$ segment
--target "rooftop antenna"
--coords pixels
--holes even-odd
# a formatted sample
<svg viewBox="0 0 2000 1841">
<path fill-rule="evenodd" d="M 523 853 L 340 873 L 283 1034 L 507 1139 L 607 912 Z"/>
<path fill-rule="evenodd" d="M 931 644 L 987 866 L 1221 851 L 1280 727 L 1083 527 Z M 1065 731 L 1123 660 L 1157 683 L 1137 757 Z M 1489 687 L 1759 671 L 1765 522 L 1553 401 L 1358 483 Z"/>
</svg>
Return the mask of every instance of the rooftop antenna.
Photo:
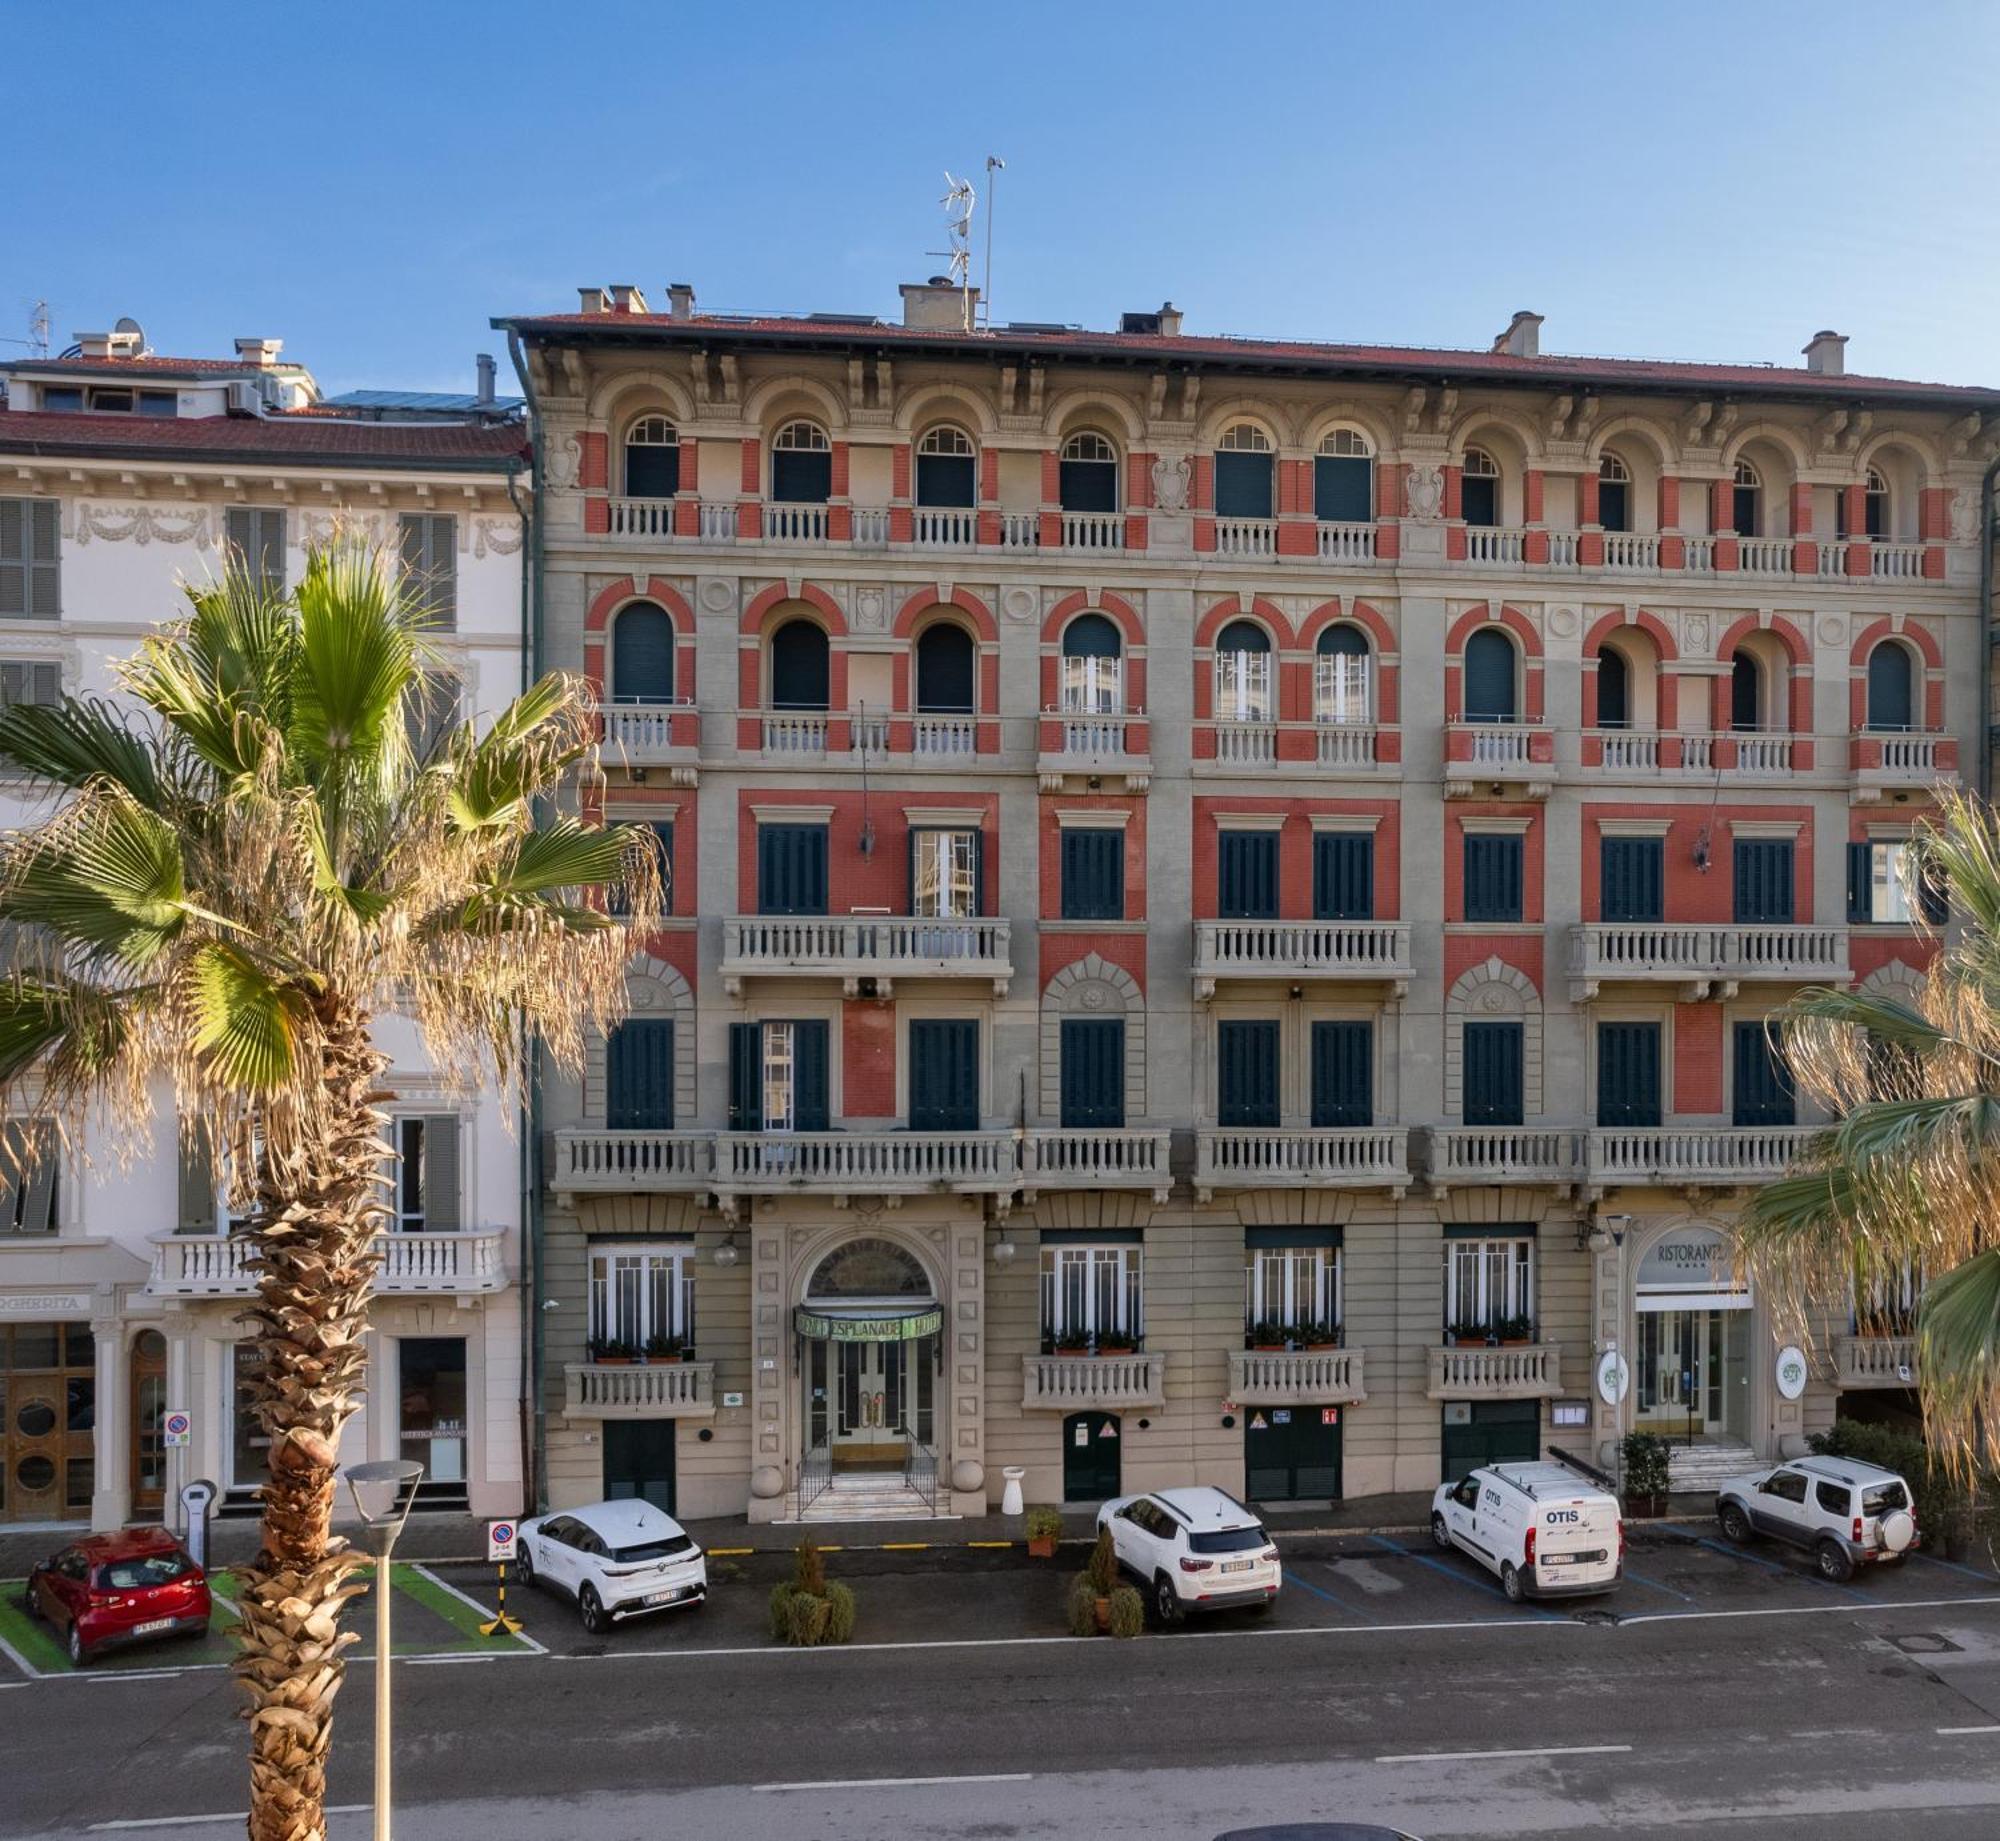
<svg viewBox="0 0 2000 1841">
<path fill-rule="evenodd" d="M 45 358 L 48 354 L 50 340 L 51 318 L 49 303 L 44 299 L 38 299 L 32 306 L 29 319 L 30 345 L 37 358 Z"/>
<path fill-rule="evenodd" d="M 989 154 L 985 161 L 988 190 L 988 218 L 985 230 L 985 252 L 982 297 L 982 311 L 985 325 L 990 329 L 992 322 L 992 260 L 993 224 L 997 206 L 997 172 L 1006 168 L 1004 159 Z"/>
<path fill-rule="evenodd" d="M 940 202 L 946 211 L 949 248 L 942 252 L 926 252 L 947 259 L 950 278 L 961 290 L 963 324 L 966 331 L 974 330 L 969 281 L 971 224 L 976 205 L 976 192 L 968 180 L 955 179 L 947 169 L 944 175 L 948 190 Z"/>
</svg>

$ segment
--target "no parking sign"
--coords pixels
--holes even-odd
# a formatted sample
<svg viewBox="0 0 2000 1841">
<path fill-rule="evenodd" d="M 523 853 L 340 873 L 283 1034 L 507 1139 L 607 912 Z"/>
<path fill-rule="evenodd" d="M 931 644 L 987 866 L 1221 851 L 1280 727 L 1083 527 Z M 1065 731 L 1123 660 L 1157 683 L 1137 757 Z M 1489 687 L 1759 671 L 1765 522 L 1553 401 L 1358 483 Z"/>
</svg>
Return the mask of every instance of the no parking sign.
<svg viewBox="0 0 2000 1841">
<path fill-rule="evenodd" d="M 517 1539 L 517 1525 L 509 1518 L 488 1522 L 487 1527 L 488 1560 L 496 1562 L 516 1559 Z"/>
<path fill-rule="evenodd" d="M 191 1443 L 191 1414 L 186 1411 L 169 1411 L 162 1416 L 161 1425 L 162 1445 L 167 1448 L 188 1447 Z"/>
</svg>

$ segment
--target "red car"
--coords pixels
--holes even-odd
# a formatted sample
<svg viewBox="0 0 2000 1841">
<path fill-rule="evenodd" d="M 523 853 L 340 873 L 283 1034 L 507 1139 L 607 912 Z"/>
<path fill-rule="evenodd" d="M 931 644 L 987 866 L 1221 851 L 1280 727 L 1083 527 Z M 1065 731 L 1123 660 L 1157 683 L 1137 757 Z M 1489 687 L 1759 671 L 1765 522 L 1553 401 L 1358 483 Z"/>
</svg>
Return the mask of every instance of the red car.
<svg viewBox="0 0 2000 1841">
<path fill-rule="evenodd" d="M 161 1527 L 87 1536 L 35 1567 L 27 1579 L 25 1606 L 65 1638 L 70 1661 L 80 1667 L 105 1648 L 167 1636 L 197 1637 L 208 1629 L 212 1599 L 205 1575 L 174 1536 Z"/>
</svg>

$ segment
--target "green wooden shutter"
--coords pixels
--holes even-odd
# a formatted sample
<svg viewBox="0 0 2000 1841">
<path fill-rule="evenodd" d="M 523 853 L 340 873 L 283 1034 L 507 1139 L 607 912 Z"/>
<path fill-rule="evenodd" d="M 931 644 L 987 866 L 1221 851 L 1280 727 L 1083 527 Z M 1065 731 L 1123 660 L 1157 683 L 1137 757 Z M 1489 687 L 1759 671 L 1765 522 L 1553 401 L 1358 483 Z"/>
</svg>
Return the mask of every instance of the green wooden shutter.
<svg viewBox="0 0 2000 1841">
<path fill-rule="evenodd" d="M 916 1019 L 909 1024 L 909 1127 L 919 1131 L 971 1131 L 979 1126 L 978 1070 L 978 1022 L 958 1019 Z"/>
<path fill-rule="evenodd" d="M 1230 1020 L 1217 1023 L 1218 1124 L 1230 1128 L 1276 1128 L 1281 1122 L 1279 1091 L 1279 1024 L 1274 1020 Z"/>
<path fill-rule="evenodd" d="M 1790 1069 L 1773 1044 L 1763 1022 L 1737 1022 L 1733 1029 L 1733 1067 L 1734 1083 L 1732 1119 L 1737 1127 L 1787 1127 L 1796 1124 L 1795 1083 Z"/>
<path fill-rule="evenodd" d="M 449 514 L 402 514 L 399 527 L 401 558 L 410 601 L 425 611 L 432 625 L 447 629 L 455 627 L 456 605 L 456 520 Z"/>
<path fill-rule="evenodd" d="M 463 1219 L 462 1191 L 461 1122 L 457 1114 L 441 1113 L 424 1117 L 424 1167 L 422 1175 L 425 1230 L 444 1233 L 459 1232 Z"/>
<path fill-rule="evenodd" d="M 1267 519 L 1273 516 L 1274 457 L 1267 453 L 1220 451 L 1214 455 L 1214 486 L 1216 515 L 1222 517 Z"/>
<path fill-rule="evenodd" d="M 1311 1039 L 1311 1075 L 1312 1125 L 1317 1128 L 1363 1128 L 1373 1124 L 1373 1027 L 1367 1021 L 1326 1021 L 1313 1023 Z"/>
<path fill-rule="evenodd" d="M 753 1132 L 762 1130 L 763 1036 L 762 1025 L 755 1023 L 734 1023 L 729 1026 L 729 1130 L 739 1132 Z"/>
<path fill-rule="evenodd" d="M 1124 864 L 1124 833 L 1117 829 L 1067 828 L 1059 832 L 1062 918 L 1074 920 L 1121 920 L 1125 917 Z"/>
<path fill-rule="evenodd" d="M 1064 1018 L 1060 1029 L 1061 1101 L 1060 1125 L 1066 1129 L 1116 1129 L 1124 1126 L 1125 1046 L 1124 1019 Z"/>
<path fill-rule="evenodd" d="M 177 1232 L 184 1234 L 213 1234 L 218 1230 L 219 1218 L 216 1172 L 210 1144 L 200 1133 L 182 1136 L 180 1143 Z"/>
<path fill-rule="evenodd" d="M 615 1130 L 671 1130 L 675 1124 L 674 1095 L 675 1023 L 670 1019 L 638 1018 L 622 1023 L 611 1032 L 606 1045 L 606 1127 Z"/>
<path fill-rule="evenodd" d="M 1520 836 L 1467 833 L 1463 841 L 1465 919 L 1470 922 L 1519 922 L 1523 916 L 1523 840 Z"/>
<path fill-rule="evenodd" d="M 1872 846 L 1866 841 L 1848 843 L 1846 853 L 1846 890 L 1847 918 L 1850 923 L 1865 923 L 1870 920 L 1872 909 Z"/>
<path fill-rule="evenodd" d="M 1462 1123 L 1471 1126 L 1519 1126 L 1524 1119 L 1524 1027 L 1519 1021 L 1505 1022 L 1466 1022 L 1462 1029 Z"/>
<path fill-rule="evenodd" d="M 61 611 L 60 582 L 61 535 L 59 502 L 51 499 L 0 498 L 0 617 L 57 620 Z"/>
<path fill-rule="evenodd" d="M 1656 923 L 1663 919 L 1663 839 L 1607 836 L 1601 838 L 1600 917 L 1605 922 Z"/>
<path fill-rule="evenodd" d="M 759 913 L 766 915 L 824 915 L 827 911 L 828 888 L 828 833 L 824 825 L 760 825 L 758 831 L 758 877 Z"/>
<path fill-rule="evenodd" d="M 1218 835 L 1218 912 L 1223 919 L 1275 919 L 1279 911 L 1279 838 L 1276 832 L 1223 832 Z"/>
<path fill-rule="evenodd" d="M 1315 458 L 1315 516 L 1319 521 L 1372 522 L 1375 516 L 1372 501 L 1372 462 L 1359 456 L 1321 456 Z"/>
<path fill-rule="evenodd" d="M 1734 840 L 1734 920 L 1736 924 L 1792 924 L 1794 917 L 1794 843 L 1789 839 L 1751 838 Z"/>
<path fill-rule="evenodd" d="M 611 696 L 620 703 L 672 703 L 676 684 L 676 633 L 670 614 L 654 603 L 636 603 L 621 610 L 612 629 Z"/>
<path fill-rule="evenodd" d="M 823 1018 L 793 1022 L 794 1064 L 793 1118 L 795 1130 L 819 1132 L 830 1130 L 829 1025 Z"/>
<path fill-rule="evenodd" d="M 1319 919 L 1358 920 L 1373 919 L 1373 835 L 1365 833 L 1328 832 L 1315 835 L 1313 862 L 1314 915 Z"/>
<path fill-rule="evenodd" d="M 1600 1127 L 1651 1128 L 1660 1125 L 1660 1026 L 1653 1023 L 1609 1022 L 1598 1025 L 1597 1123 Z"/>
</svg>

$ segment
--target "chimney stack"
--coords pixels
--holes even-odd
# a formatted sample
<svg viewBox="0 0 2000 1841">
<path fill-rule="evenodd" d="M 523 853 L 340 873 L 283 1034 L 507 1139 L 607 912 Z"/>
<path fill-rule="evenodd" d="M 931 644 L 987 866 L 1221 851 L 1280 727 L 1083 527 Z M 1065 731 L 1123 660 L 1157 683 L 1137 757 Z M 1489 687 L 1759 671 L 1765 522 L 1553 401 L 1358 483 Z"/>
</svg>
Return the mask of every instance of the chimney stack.
<svg viewBox="0 0 2000 1841">
<path fill-rule="evenodd" d="M 582 314 L 589 315 L 604 314 L 608 309 L 607 298 L 603 289 L 595 287 L 582 287 L 578 289 L 579 297 L 579 309 Z"/>
<path fill-rule="evenodd" d="M 613 284 L 610 289 L 614 311 L 621 313 L 644 314 L 648 311 L 646 301 L 641 289 L 631 284 Z"/>
<path fill-rule="evenodd" d="M 1803 351 L 1808 371 L 1826 376 L 1839 376 L 1844 374 L 1844 348 L 1848 338 L 1829 330 L 1820 330 L 1814 334 Z"/>
<path fill-rule="evenodd" d="M 977 323 L 978 288 L 962 289 L 948 276 L 933 276 L 925 283 L 901 285 L 899 290 L 904 304 L 904 325 L 909 328 L 945 331 L 965 331 Z"/>
<path fill-rule="evenodd" d="M 73 335 L 83 357 L 97 359 L 107 358 L 112 355 L 112 335 L 108 332 L 79 332 Z"/>
<path fill-rule="evenodd" d="M 695 313 L 695 295 L 693 285 L 685 282 L 669 282 L 668 289 L 670 317 L 678 322 L 693 319 Z"/>
<path fill-rule="evenodd" d="M 1182 312 L 1169 301 L 1164 302 L 1159 312 L 1159 331 L 1163 336 L 1176 337 L 1182 333 Z"/>
<path fill-rule="evenodd" d="M 477 386 L 476 401 L 480 407 L 490 407 L 496 402 L 496 367 L 494 358 L 491 354 L 481 353 L 476 355 Z"/>
<path fill-rule="evenodd" d="M 264 370 L 270 370 L 276 363 L 283 344 L 282 339 L 239 337 L 233 341 L 239 362 Z"/>
<path fill-rule="evenodd" d="M 1545 317 L 1522 309 L 1514 313 L 1507 329 L 1495 339 L 1491 348 L 1492 352 L 1518 357 L 1535 357 L 1539 355 L 1539 329 Z"/>
</svg>

